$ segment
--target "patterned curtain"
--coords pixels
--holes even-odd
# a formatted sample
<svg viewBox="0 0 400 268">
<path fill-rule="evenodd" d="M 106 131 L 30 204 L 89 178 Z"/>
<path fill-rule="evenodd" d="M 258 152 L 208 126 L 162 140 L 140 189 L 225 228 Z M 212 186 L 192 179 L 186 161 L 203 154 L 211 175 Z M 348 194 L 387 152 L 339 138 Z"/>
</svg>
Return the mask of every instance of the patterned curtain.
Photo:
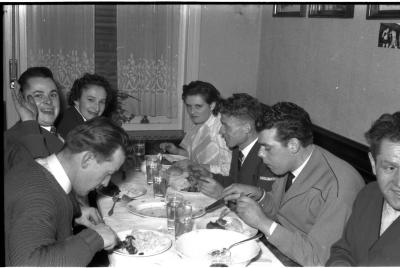
<svg viewBox="0 0 400 268">
<path fill-rule="evenodd" d="M 179 33 L 180 9 L 180 5 L 119 5 L 117 8 L 117 34 L 118 46 L 117 50 L 118 64 L 118 89 L 127 93 L 141 100 L 127 99 L 125 103 L 125 109 L 130 113 L 137 115 L 160 116 L 166 116 L 169 118 L 177 118 L 178 114 L 178 102 L 180 98 L 177 93 L 178 59 Z"/>
<path fill-rule="evenodd" d="M 27 61 L 28 67 L 37 66 L 45 66 L 50 68 L 55 76 L 56 80 L 60 83 L 64 97 L 71 88 L 74 80 L 86 72 L 94 72 L 94 5 L 27 5 L 26 10 L 26 15 L 27 49 L 28 57 Z"/>
</svg>

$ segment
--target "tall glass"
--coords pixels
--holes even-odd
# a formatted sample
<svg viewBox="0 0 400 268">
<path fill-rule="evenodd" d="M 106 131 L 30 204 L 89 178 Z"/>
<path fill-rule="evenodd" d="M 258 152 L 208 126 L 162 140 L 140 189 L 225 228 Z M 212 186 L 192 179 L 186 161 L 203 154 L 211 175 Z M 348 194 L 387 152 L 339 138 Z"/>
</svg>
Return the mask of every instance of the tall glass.
<svg viewBox="0 0 400 268">
<path fill-rule="evenodd" d="M 146 170 L 147 184 L 152 184 L 154 180 L 154 176 L 158 176 L 161 169 L 161 163 L 158 156 L 156 155 L 147 155 L 146 158 Z"/>
<path fill-rule="evenodd" d="M 171 193 L 167 195 L 166 200 L 167 223 L 167 227 L 169 231 L 174 231 L 175 227 L 176 209 L 183 201 L 183 197 L 181 194 L 175 193 Z"/>
<path fill-rule="evenodd" d="M 136 163 L 135 168 L 136 171 L 140 171 L 141 169 L 141 164 L 145 159 L 144 160 L 145 154 L 145 142 L 141 140 L 139 140 L 134 143 L 134 150 Z"/>
<path fill-rule="evenodd" d="M 154 197 L 158 196 L 161 197 L 165 197 L 167 191 L 168 183 L 168 177 L 167 172 L 163 170 L 159 170 L 158 174 L 154 175 L 153 178 L 153 189 Z"/>
<path fill-rule="evenodd" d="M 193 226 L 192 211 L 192 207 L 189 201 L 184 201 L 176 208 L 175 227 L 175 238 L 177 238 L 181 235 L 192 230 Z"/>
</svg>

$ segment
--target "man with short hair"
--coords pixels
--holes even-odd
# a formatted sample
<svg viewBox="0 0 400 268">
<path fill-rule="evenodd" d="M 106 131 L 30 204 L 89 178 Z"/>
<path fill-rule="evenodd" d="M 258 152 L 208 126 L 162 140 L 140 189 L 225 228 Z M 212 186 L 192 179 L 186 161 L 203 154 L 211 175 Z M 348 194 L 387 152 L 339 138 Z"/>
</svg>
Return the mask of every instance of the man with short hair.
<svg viewBox="0 0 400 268">
<path fill-rule="evenodd" d="M 326 266 L 400 266 L 400 145 L 400 112 L 396 112 L 392 114 L 383 114 L 379 119 L 375 121 L 370 129 L 366 132 L 365 136 L 370 146 L 369 158 L 371 163 L 373 172 L 376 176 L 378 182 L 372 182 L 363 188 L 355 200 L 352 213 L 347 223 L 341 239 L 334 244 L 331 248 L 331 254 Z"/>
<path fill-rule="evenodd" d="M 5 238 L 6 266 L 85 266 L 90 262 L 96 252 L 102 249 L 112 249 L 116 243 L 116 237 L 114 231 L 102 222 L 101 218 L 91 217 L 82 217 L 74 220 L 87 227 L 76 235 L 72 235 L 72 224 L 75 211 L 71 197 L 76 193 L 82 196 L 86 195 L 90 191 L 102 185 L 107 185 L 113 173 L 117 171 L 124 162 L 128 143 L 128 136 L 125 131 L 107 119 L 99 117 L 88 121 L 72 130 L 67 136 L 65 146 L 60 152 L 41 159 L 33 160 L 16 165 L 5 175 Z"/>
<path fill-rule="evenodd" d="M 320 147 L 313 144 L 312 124 L 309 115 L 305 110 L 293 103 L 287 102 L 280 102 L 268 109 L 257 125 L 260 147 L 258 155 L 274 174 L 283 176 L 275 181 L 270 192 L 264 194 L 260 198 L 260 193 L 249 192 L 250 188 L 242 189 L 240 185 L 236 185 L 224 191 L 225 200 L 237 200 L 237 213 L 247 224 L 262 231 L 269 242 L 287 256 L 303 266 L 320 266 L 324 265 L 329 256 L 329 248 L 340 237 L 345 223 L 350 215 L 353 202 L 357 194 L 364 184 L 362 177 L 352 166 Z M 245 196 L 250 193 L 252 198 Z"/>
<path fill-rule="evenodd" d="M 256 99 L 245 93 L 238 93 L 227 99 L 222 102 L 221 112 L 221 125 L 220 133 L 225 140 L 228 147 L 232 149 L 232 158 L 228 177 L 220 174 L 214 174 L 202 172 L 202 178 L 208 182 L 199 182 L 201 192 L 207 195 L 215 198 L 219 198 L 224 188 L 237 183 L 248 185 L 257 186 L 256 188 L 269 190 L 272 184 L 271 180 L 274 176 L 257 155 L 260 146 L 257 133 L 255 126 L 255 122 L 261 114 L 263 107 L 261 103 Z"/>
<path fill-rule="evenodd" d="M 11 89 L 13 100 L 17 111 L 20 117 L 20 121 L 4 133 L 4 142 L 5 146 L 4 155 L 4 162 L 5 174 L 15 164 L 29 159 L 48 156 L 49 154 L 58 152 L 63 147 L 63 141 L 59 136 L 52 133 L 53 125 L 59 114 L 60 110 L 60 101 L 57 87 L 52 72 L 46 67 L 30 67 L 18 78 L 19 89 Z"/>
</svg>

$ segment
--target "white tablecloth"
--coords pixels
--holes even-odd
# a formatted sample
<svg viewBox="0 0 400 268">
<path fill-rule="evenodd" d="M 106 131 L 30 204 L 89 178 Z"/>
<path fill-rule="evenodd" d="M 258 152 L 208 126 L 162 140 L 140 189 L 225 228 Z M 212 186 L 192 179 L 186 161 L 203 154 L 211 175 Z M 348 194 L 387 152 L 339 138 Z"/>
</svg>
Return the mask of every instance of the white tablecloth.
<svg viewBox="0 0 400 268">
<path fill-rule="evenodd" d="M 112 217 L 107 215 L 112 205 L 112 198 L 99 194 L 97 204 L 100 212 L 103 216 L 105 223 L 111 227 L 116 232 L 134 229 L 150 229 L 162 232 L 169 236 L 173 242 L 172 247 L 163 253 L 149 257 L 139 257 L 123 258 L 119 257 L 114 254 L 109 254 L 110 266 L 152 267 L 190 267 L 196 266 L 196 264 L 188 264 L 178 256 L 175 250 L 174 243 L 175 239 L 167 230 L 167 221 L 165 218 L 143 217 L 138 216 L 131 213 L 126 206 L 127 202 L 121 201 L 116 203 Z M 113 177 L 113 182 L 122 189 L 128 189 L 135 186 L 145 187 L 148 193 L 136 199 L 149 198 L 153 198 L 153 191 L 151 185 L 147 185 L 146 181 L 145 174 L 141 172 L 129 171 L 124 180 L 117 176 Z M 269 250 L 263 243 L 258 242 L 262 252 L 259 257 L 250 263 L 247 267 L 282 267 L 283 265 Z M 186 193 L 183 198 L 200 207 L 205 207 L 216 200 L 199 193 Z M 203 216 L 206 217 L 218 216 L 222 208 L 221 208 Z M 232 211 L 228 216 L 236 216 Z M 170 187 L 167 191 L 173 191 Z M 163 200 L 157 197 L 156 199 Z"/>
</svg>

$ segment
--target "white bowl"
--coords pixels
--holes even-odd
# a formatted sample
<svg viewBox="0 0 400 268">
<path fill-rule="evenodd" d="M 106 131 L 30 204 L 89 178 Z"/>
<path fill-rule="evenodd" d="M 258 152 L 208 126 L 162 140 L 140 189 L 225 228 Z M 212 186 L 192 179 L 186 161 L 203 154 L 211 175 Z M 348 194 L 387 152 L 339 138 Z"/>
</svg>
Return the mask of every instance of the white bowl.
<svg viewBox="0 0 400 268">
<path fill-rule="evenodd" d="M 178 238 L 175 245 L 177 253 L 187 262 L 197 265 L 206 266 L 210 267 L 211 261 L 210 252 L 217 249 L 221 250 L 222 248 L 227 247 L 234 243 L 248 238 L 247 236 L 233 231 L 214 229 L 202 229 L 189 232 L 182 235 Z M 258 243 L 254 240 L 252 240 L 234 247 L 230 250 L 231 254 L 231 263 L 228 267 L 241 267 L 245 266 L 254 258 L 259 254 L 260 250 Z"/>
</svg>

